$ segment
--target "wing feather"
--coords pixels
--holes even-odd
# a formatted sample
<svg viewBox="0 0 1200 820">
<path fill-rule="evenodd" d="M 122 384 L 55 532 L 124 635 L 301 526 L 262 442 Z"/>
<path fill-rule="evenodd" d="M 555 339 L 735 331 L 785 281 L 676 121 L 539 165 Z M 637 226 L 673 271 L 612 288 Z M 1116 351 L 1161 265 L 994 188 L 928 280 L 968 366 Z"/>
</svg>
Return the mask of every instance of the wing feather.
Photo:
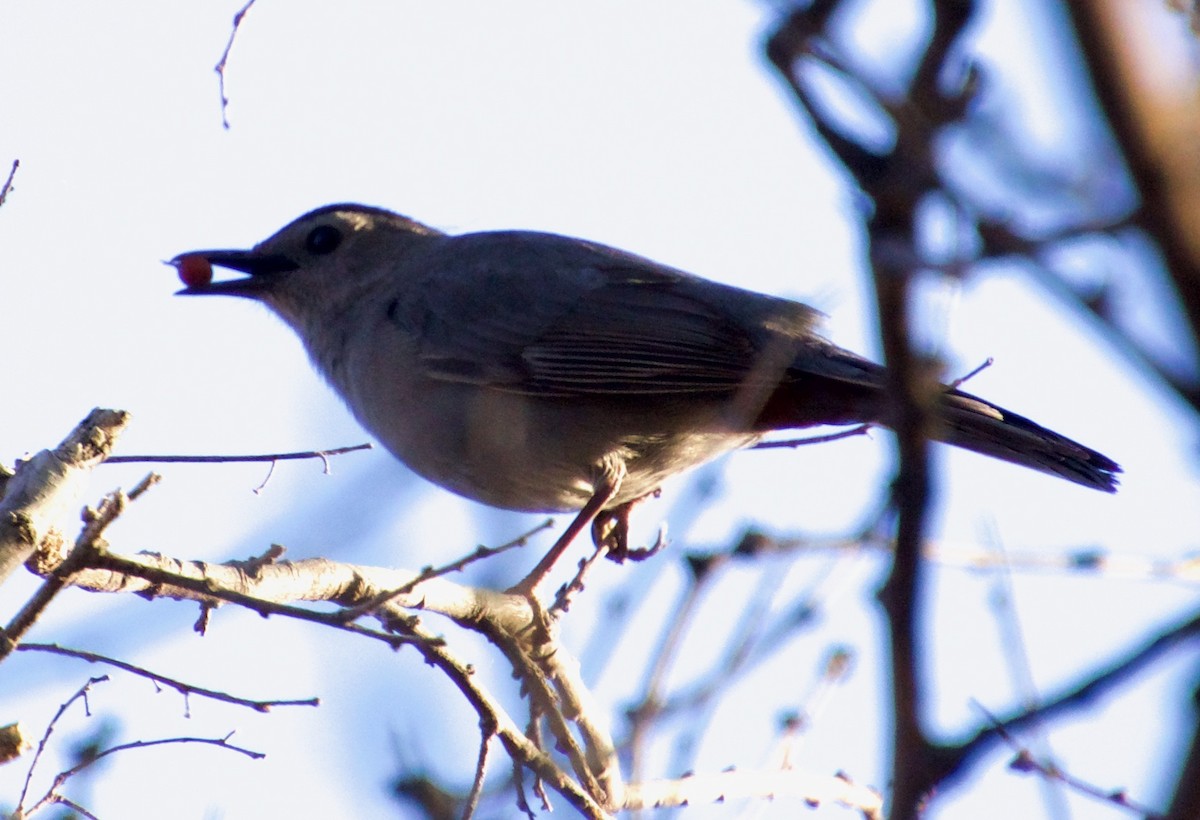
<svg viewBox="0 0 1200 820">
<path fill-rule="evenodd" d="M 790 339 L 795 348 L 812 339 L 812 328 L 820 314 L 802 305 L 700 280 L 690 275 L 614 249 L 547 234 L 506 232 L 447 237 L 436 264 L 423 260 L 427 274 L 422 302 L 407 318 L 420 326 L 421 354 L 428 375 L 440 379 L 471 382 L 531 395 L 612 395 L 729 394 L 744 386 L 764 351 Z"/>
</svg>

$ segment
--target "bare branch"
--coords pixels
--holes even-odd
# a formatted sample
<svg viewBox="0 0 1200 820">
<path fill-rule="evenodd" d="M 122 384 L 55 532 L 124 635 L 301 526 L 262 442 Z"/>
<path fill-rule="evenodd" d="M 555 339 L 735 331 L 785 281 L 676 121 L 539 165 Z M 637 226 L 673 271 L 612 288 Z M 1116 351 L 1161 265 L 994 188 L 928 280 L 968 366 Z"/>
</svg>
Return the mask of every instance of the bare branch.
<svg viewBox="0 0 1200 820">
<path fill-rule="evenodd" d="M 6 482 L 4 495 L 0 502 L 0 583 L 4 582 L 46 539 L 62 540 L 61 527 L 73 509 L 77 509 L 88 474 L 111 450 L 117 437 L 129 422 L 130 415 L 122 411 L 96 409 L 89 414 L 55 450 L 44 450 L 28 460 L 19 464 L 15 475 Z"/>
<path fill-rule="evenodd" d="M 133 557 L 123 557 L 101 552 L 90 560 L 91 572 L 76 573 L 71 584 L 94 591 L 127 592 L 194 600 L 211 605 L 227 602 L 239 604 L 264 616 L 274 614 L 324 625 L 381 641 L 394 648 L 409 642 L 406 638 L 365 628 L 356 624 L 343 622 L 337 613 L 325 613 L 277 602 L 272 596 L 285 600 L 334 600 L 347 595 L 354 597 L 353 590 L 338 585 L 355 583 L 340 573 L 332 583 L 327 576 L 329 569 L 337 569 L 338 565 L 317 558 L 305 563 L 309 571 L 296 573 L 294 564 L 282 563 L 259 569 L 254 578 L 249 577 L 236 565 L 215 565 L 202 562 L 183 562 L 161 556 L 143 554 Z M 242 589 L 253 589 L 258 594 L 248 594 Z"/>
<path fill-rule="evenodd" d="M 495 725 L 496 733 L 510 756 L 518 766 L 528 768 L 543 782 L 547 783 L 558 792 L 583 816 L 600 820 L 609 816 L 602 806 L 559 768 L 554 761 L 527 738 L 502 707 L 480 684 L 471 669 L 454 658 L 441 644 L 419 629 L 413 628 L 412 636 L 419 639 L 413 644 L 428 661 L 446 674 L 477 712 Z"/>
</svg>

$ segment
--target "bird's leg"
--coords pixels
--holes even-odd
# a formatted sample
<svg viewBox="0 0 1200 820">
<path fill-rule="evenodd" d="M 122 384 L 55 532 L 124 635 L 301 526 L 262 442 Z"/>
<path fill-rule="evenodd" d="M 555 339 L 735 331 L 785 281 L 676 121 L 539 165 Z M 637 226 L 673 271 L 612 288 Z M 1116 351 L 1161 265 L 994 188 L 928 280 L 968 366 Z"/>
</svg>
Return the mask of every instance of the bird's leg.
<svg viewBox="0 0 1200 820">
<path fill-rule="evenodd" d="M 538 587 L 579 533 L 596 519 L 617 493 L 625 474 L 624 462 L 614 457 L 601 465 L 593 485 L 593 494 L 552 547 L 528 575 L 508 591 L 515 594 L 534 596 Z"/>
</svg>

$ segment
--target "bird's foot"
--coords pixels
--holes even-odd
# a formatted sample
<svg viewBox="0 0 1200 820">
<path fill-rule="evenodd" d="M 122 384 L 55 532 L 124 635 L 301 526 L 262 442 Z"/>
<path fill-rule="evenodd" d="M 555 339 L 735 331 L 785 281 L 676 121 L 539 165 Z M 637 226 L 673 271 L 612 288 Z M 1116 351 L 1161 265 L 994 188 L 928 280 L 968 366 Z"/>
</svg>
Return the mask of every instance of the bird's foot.
<svg viewBox="0 0 1200 820">
<path fill-rule="evenodd" d="M 658 488 L 651 492 L 611 509 L 602 511 L 592 523 L 593 540 L 597 547 L 605 548 L 608 559 L 618 563 L 628 561 L 642 561 L 654 556 L 667 545 L 665 527 L 661 528 L 654 544 L 648 547 L 634 548 L 629 547 L 629 523 L 634 507 L 649 497 L 658 497 L 661 492 Z"/>
</svg>

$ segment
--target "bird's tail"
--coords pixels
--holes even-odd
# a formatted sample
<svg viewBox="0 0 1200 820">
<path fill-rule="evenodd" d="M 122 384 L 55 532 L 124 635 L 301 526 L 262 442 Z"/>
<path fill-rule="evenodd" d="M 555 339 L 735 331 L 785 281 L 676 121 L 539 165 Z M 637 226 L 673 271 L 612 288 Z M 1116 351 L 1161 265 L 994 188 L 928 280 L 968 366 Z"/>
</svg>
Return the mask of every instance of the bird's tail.
<svg viewBox="0 0 1200 820">
<path fill-rule="evenodd" d="M 956 390 L 946 390 L 941 401 L 942 424 L 934 436 L 944 442 L 985 455 L 1058 476 L 1079 484 L 1108 492 L 1115 492 L 1121 467 L 1111 459 L 1098 452 L 1037 424 L 1031 420 L 972 395 Z"/>
<path fill-rule="evenodd" d="M 1081 485 L 1111 493 L 1117 490 L 1117 475 L 1123 470 L 1115 461 L 1092 449 L 1020 415 L 973 395 L 947 387 L 940 400 L 938 423 L 932 432 L 933 438 L 948 444 L 1062 478 Z"/>
<path fill-rule="evenodd" d="M 968 393 L 946 386 L 939 399 L 939 422 L 930 433 L 937 440 L 1107 492 L 1115 492 L 1121 467 L 1108 457 L 1017 414 Z M 762 431 L 828 424 L 839 425 L 868 423 L 890 426 L 884 367 L 834 345 L 814 345 L 803 349 L 790 365 L 786 379 L 765 402 L 755 426 Z"/>
</svg>

